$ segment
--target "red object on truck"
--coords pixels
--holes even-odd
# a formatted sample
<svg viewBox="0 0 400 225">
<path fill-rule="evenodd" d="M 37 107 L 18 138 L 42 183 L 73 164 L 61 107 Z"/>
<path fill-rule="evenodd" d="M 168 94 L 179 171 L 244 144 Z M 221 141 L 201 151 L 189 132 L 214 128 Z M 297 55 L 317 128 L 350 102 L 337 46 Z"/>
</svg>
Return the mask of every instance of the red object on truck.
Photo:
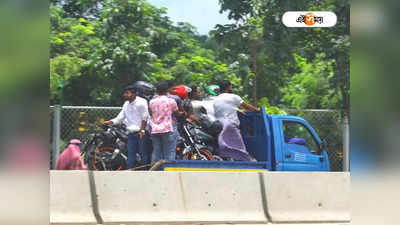
<svg viewBox="0 0 400 225">
<path fill-rule="evenodd" d="M 176 85 L 178 86 L 174 86 L 173 89 L 172 93 L 175 95 L 179 96 L 181 99 L 185 99 L 188 98 L 188 94 L 191 90 L 190 88 L 184 85 Z"/>
</svg>

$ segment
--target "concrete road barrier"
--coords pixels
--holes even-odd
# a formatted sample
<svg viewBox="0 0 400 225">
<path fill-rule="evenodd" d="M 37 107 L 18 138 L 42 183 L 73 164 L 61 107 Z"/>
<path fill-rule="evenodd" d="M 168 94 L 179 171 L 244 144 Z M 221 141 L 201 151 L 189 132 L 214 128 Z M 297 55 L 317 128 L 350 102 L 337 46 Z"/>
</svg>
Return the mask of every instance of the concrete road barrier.
<svg viewBox="0 0 400 225">
<path fill-rule="evenodd" d="M 259 182 L 257 174 L 233 173 L 185 172 L 111 172 L 95 173 L 97 191 L 99 196 L 99 210 L 105 224 L 127 223 L 131 222 L 140 223 L 153 223 L 194 222 L 199 223 L 214 222 L 243 222 L 247 221 L 262 222 L 267 223 L 264 215 Z"/>
<path fill-rule="evenodd" d="M 88 171 L 50 171 L 50 224 L 98 224 L 93 213 L 91 197 L 91 192 L 88 175 Z"/>
<path fill-rule="evenodd" d="M 350 221 L 350 177 L 349 173 L 334 173 L 312 172 L 305 173 L 303 172 L 274 172 L 272 173 L 264 173 L 265 186 L 268 211 L 272 222 L 309 222 Z"/>
<path fill-rule="evenodd" d="M 89 190 L 90 183 L 87 172 L 75 171 L 51 171 L 50 204 L 50 223 L 55 224 L 88 224 L 92 223 L 115 224 L 191 223 L 226 224 L 282 224 L 348 224 L 350 217 L 349 195 L 350 178 L 348 173 L 325 173 L 309 172 L 303 173 L 281 172 L 249 173 L 235 172 L 178 172 L 118 171 L 94 172 L 92 186 Z M 91 199 L 94 190 L 96 194 L 95 199 Z"/>
</svg>

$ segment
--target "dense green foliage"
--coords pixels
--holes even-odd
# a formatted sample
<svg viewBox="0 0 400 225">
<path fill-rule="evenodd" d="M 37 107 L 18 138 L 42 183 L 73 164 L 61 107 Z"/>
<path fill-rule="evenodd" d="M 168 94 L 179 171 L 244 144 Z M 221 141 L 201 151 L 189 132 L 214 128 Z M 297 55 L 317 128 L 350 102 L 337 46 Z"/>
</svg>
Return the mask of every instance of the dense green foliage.
<svg viewBox="0 0 400 225">
<path fill-rule="evenodd" d="M 229 24 L 217 24 L 209 36 L 200 36 L 192 25 L 185 23 L 174 24 L 166 15 L 166 8 L 157 8 L 142 0 L 52 0 L 50 7 L 51 30 L 50 39 L 51 48 L 50 55 L 51 72 L 50 77 L 51 104 L 59 103 L 63 94 L 64 105 L 121 105 L 121 88 L 138 80 L 146 80 L 156 83 L 160 78 L 171 79 L 178 83 L 204 85 L 211 84 L 223 79 L 229 79 L 234 85 L 234 91 L 257 105 L 304 108 L 327 108 L 348 109 L 349 81 L 349 0 L 294 1 L 290 0 L 219 0 L 221 6 L 220 10 L 228 12 L 229 18 L 236 22 Z M 280 20 L 284 12 L 305 9 L 320 11 L 333 11 L 339 16 L 336 27 L 324 29 L 319 28 L 311 29 L 286 28 Z M 280 113 L 279 109 L 270 107 L 271 113 Z"/>
</svg>

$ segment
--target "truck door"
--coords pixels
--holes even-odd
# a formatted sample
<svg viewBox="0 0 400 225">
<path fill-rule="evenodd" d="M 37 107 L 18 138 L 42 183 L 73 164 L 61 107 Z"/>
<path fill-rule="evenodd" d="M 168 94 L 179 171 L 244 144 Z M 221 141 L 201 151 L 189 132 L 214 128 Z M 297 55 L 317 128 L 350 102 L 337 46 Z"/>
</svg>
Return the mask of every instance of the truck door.
<svg viewBox="0 0 400 225">
<path fill-rule="evenodd" d="M 241 114 L 238 115 L 240 120 L 242 137 L 244 141 L 248 152 L 253 156 L 260 162 L 265 162 L 267 169 L 271 171 L 273 170 L 271 150 L 271 135 L 268 117 L 265 112 L 265 108 L 262 108 L 261 113 L 251 112 L 247 112 L 245 116 Z"/>
<path fill-rule="evenodd" d="M 323 170 L 324 161 L 324 157 L 320 153 L 319 148 L 319 144 L 314 134 L 310 130 L 311 128 L 307 127 L 302 121 L 290 120 L 282 120 L 282 127 L 281 131 L 284 133 L 281 136 L 282 149 L 283 157 L 283 167 L 285 171 L 319 171 Z"/>
</svg>

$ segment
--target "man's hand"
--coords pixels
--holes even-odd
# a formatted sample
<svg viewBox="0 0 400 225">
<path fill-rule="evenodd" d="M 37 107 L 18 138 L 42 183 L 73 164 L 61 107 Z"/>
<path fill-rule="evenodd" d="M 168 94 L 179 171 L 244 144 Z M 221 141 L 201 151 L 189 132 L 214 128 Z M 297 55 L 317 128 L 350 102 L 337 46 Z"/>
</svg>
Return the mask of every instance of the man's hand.
<svg viewBox="0 0 400 225">
<path fill-rule="evenodd" d="M 102 123 L 105 125 L 112 125 L 114 123 L 111 121 L 106 121 Z"/>
<path fill-rule="evenodd" d="M 146 135 L 144 130 L 140 130 L 138 133 L 140 139 L 143 139 L 145 136 Z"/>
<path fill-rule="evenodd" d="M 261 108 L 260 107 L 256 107 L 252 105 L 245 102 L 244 101 L 241 105 L 242 107 L 248 110 L 255 112 L 261 112 Z"/>
<path fill-rule="evenodd" d="M 246 111 L 243 109 L 238 109 L 238 112 L 244 115 L 245 115 Z"/>
</svg>

